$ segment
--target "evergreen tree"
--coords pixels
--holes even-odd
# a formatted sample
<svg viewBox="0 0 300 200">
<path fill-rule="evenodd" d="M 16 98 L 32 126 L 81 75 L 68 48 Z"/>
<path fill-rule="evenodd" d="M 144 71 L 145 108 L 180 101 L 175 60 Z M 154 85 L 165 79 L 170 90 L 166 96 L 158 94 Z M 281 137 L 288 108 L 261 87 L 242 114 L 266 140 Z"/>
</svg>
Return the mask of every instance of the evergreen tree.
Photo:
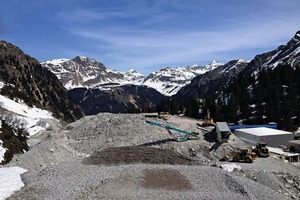
<svg viewBox="0 0 300 200">
<path fill-rule="evenodd" d="M 190 96 L 188 99 L 187 103 L 186 104 L 186 108 L 185 115 L 189 117 L 198 118 L 199 118 L 199 105 L 196 98 L 194 96 Z"/>
</svg>

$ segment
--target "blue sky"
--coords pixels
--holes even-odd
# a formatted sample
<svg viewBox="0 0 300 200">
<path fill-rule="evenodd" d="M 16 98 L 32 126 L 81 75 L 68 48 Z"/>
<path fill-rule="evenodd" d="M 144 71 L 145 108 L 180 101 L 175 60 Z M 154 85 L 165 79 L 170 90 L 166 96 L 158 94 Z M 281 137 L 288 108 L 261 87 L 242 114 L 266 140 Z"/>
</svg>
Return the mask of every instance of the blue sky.
<svg viewBox="0 0 300 200">
<path fill-rule="evenodd" d="M 289 41 L 300 28 L 300 0 L 294 0 L 62 0 L 0 0 L 0 39 L 5 40 L 18 46 L 26 53 L 41 61 L 57 58 L 72 58 L 78 55 L 94 58 L 110 68 L 124 71 L 135 69 L 143 74 L 147 74 L 166 66 L 175 67 L 197 64 L 204 65 L 214 60 L 221 62 L 227 62 L 234 59 L 241 58 L 251 60 L 258 54 L 272 50 Z"/>
</svg>

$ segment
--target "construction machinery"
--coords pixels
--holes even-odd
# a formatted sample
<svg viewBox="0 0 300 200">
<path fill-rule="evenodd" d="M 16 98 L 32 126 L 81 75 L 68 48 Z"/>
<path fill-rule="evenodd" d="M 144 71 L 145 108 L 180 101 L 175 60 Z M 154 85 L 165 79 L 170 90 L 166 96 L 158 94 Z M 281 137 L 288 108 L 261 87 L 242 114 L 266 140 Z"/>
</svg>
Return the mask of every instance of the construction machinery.
<svg viewBox="0 0 300 200">
<path fill-rule="evenodd" d="M 169 125 L 164 125 L 157 122 L 150 121 L 146 120 L 146 122 L 152 125 L 158 126 L 166 129 L 171 136 L 177 141 L 180 142 L 185 141 L 189 139 L 199 139 L 199 136 L 198 138 L 199 133 L 195 132 L 191 132 L 174 127 L 173 127 Z M 173 130 L 184 134 L 184 136 L 178 136 L 180 137 L 175 136 L 171 130 Z"/>
<path fill-rule="evenodd" d="M 252 152 L 251 149 L 247 148 L 240 148 L 240 150 L 238 151 L 234 151 L 229 153 L 224 156 L 224 159 L 227 161 L 237 162 L 241 162 L 252 163 L 256 158 L 256 153 Z"/>
<path fill-rule="evenodd" d="M 257 143 L 255 147 L 252 150 L 252 152 L 257 153 L 255 154 L 259 157 L 268 157 L 270 156 L 268 148 L 266 147 L 266 143 L 264 142 L 259 142 L 261 143 Z"/>
<path fill-rule="evenodd" d="M 167 120 L 172 116 L 167 112 L 159 112 L 159 116 L 158 114 L 159 118 L 165 119 L 163 120 Z"/>
<path fill-rule="evenodd" d="M 209 109 L 207 109 L 207 117 L 205 118 L 203 124 L 202 122 L 202 126 L 205 126 L 203 127 L 208 126 L 215 126 L 215 124 L 212 118 L 211 117 Z"/>
</svg>

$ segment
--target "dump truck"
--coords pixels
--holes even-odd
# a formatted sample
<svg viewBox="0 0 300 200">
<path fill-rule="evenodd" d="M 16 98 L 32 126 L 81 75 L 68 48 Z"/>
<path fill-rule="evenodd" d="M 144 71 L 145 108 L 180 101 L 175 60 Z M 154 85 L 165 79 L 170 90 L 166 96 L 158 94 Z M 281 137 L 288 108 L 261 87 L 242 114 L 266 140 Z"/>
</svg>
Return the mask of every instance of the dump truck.
<svg viewBox="0 0 300 200">
<path fill-rule="evenodd" d="M 247 148 L 240 148 L 240 150 L 239 151 L 235 151 L 225 154 L 224 159 L 224 160 L 228 161 L 237 162 L 242 162 L 251 163 L 257 158 L 256 153 L 252 152 L 251 149 Z"/>
<path fill-rule="evenodd" d="M 270 156 L 268 148 L 266 147 L 266 143 L 262 142 L 261 142 L 257 144 L 256 145 L 252 150 L 252 152 L 257 153 L 255 154 L 259 157 L 268 157 Z"/>
</svg>

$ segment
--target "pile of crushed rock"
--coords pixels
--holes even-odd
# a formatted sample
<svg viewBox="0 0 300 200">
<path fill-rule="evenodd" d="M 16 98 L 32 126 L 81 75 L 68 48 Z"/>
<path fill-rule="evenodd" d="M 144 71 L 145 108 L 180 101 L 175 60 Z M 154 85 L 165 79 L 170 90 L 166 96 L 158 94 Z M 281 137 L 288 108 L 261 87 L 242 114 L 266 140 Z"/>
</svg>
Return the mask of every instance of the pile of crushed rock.
<svg viewBox="0 0 300 200">
<path fill-rule="evenodd" d="M 126 146 L 124 147 L 112 147 L 94 152 L 90 157 L 86 159 L 85 163 L 96 164 L 112 165 L 127 164 L 136 164 L 140 163 L 151 164 L 161 164 L 184 165 L 194 165 L 199 163 L 191 158 L 183 155 L 177 152 L 167 149 L 163 149 L 151 147 L 137 146 Z"/>
<path fill-rule="evenodd" d="M 245 144 L 233 137 L 229 143 L 220 144 L 214 141 L 212 133 L 204 133 L 197 129 L 196 121 L 187 119 L 183 120 L 178 117 L 172 117 L 168 122 L 158 119 L 152 119 L 160 123 L 166 123 L 185 130 L 199 132 L 200 140 L 189 140 L 185 142 L 174 142 L 167 131 L 161 127 L 153 126 L 145 122 L 145 116 L 141 114 L 118 114 L 102 113 L 94 116 L 87 116 L 62 128 L 54 123 L 52 129 L 48 129 L 46 136 L 33 138 L 34 145 L 31 150 L 17 158 L 9 165 L 22 167 L 29 170 L 23 177 L 26 187 L 8 199 L 222 199 L 273 199 L 298 198 L 296 189 L 299 185 L 298 179 L 293 177 L 299 174 L 299 169 L 280 161 L 269 158 L 264 160 L 260 159 L 251 164 L 240 163 L 241 171 L 227 172 L 217 167 L 221 164 L 216 164 L 225 152 Z M 279 177 L 281 172 L 291 171 L 291 178 Z M 191 159 L 189 151 L 192 147 L 196 152 Z M 264 173 L 266 169 L 268 173 Z"/>
<path fill-rule="evenodd" d="M 67 199 L 81 200 L 88 199 L 198 199 L 231 199 L 266 199 L 279 200 L 288 199 L 282 195 L 269 188 L 247 178 L 234 175 L 219 168 L 213 167 L 194 165 L 151 165 L 147 164 L 121 165 L 114 166 L 100 165 L 86 165 L 79 161 L 69 161 L 50 166 L 38 172 L 29 172 L 23 175 L 23 180 L 27 186 L 13 195 L 7 200 L 24 199 L 41 199 L 50 200 Z"/>
</svg>

